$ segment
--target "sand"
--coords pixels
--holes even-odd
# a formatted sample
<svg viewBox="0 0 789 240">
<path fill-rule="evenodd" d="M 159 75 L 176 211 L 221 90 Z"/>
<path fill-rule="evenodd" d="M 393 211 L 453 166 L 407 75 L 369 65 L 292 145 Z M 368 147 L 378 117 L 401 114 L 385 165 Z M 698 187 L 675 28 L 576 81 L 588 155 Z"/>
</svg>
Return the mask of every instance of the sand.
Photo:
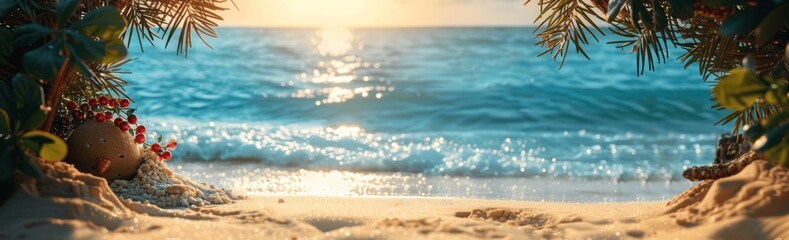
<svg viewBox="0 0 789 240">
<path fill-rule="evenodd" d="M 178 207 L 188 207 L 201 206 L 213 204 L 221 204 L 232 203 L 234 200 L 243 198 L 240 196 L 234 196 L 230 191 L 207 184 L 193 181 L 170 170 L 164 161 L 160 161 L 157 155 L 150 151 L 145 151 L 142 155 L 143 161 L 134 178 L 129 180 L 118 179 L 111 182 L 110 187 L 114 193 L 121 198 L 145 203 L 149 203 L 163 208 Z"/>
<path fill-rule="evenodd" d="M 46 179 L 39 181 L 17 177 L 23 188 L 15 193 L 0 209 L 0 238 L 54 239 L 89 238 L 116 239 L 411 239 L 699 239 L 789 239 L 789 169 L 772 167 L 766 161 L 756 161 L 737 175 L 715 181 L 703 182 L 668 202 L 594 203 L 569 203 L 411 197 L 331 197 L 309 196 L 255 196 L 228 204 L 198 206 L 176 209 L 162 209 L 156 206 L 117 198 L 104 180 L 77 172 L 64 164 L 57 164 L 45 169 Z"/>
</svg>

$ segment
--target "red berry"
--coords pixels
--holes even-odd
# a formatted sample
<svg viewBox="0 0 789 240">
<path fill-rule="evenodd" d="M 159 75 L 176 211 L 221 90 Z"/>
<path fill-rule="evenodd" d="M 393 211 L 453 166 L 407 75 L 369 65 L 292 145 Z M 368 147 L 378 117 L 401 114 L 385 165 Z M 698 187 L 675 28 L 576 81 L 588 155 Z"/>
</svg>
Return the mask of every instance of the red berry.
<svg viewBox="0 0 789 240">
<path fill-rule="evenodd" d="M 129 100 L 127 99 L 122 99 L 121 101 L 120 99 L 119 106 L 122 108 L 127 108 L 130 104 Z"/>
<path fill-rule="evenodd" d="M 95 99 L 89 99 L 88 102 L 89 106 L 94 107 L 98 105 L 99 104 L 97 100 Z"/>
<path fill-rule="evenodd" d="M 68 111 L 69 110 L 75 110 L 77 107 L 77 103 L 73 101 L 69 101 L 66 106 L 67 106 Z"/>
<path fill-rule="evenodd" d="M 160 155 L 159 155 L 161 159 L 163 159 L 165 161 L 170 160 L 172 156 L 171 152 L 167 151 L 162 152 Z"/>
<path fill-rule="evenodd" d="M 161 149 L 161 145 L 158 143 L 153 143 L 155 144 L 151 145 L 151 149 L 153 152 L 157 152 L 158 153 Z"/>
<path fill-rule="evenodd" d="M 83 115 L 82 111 L 78 110 L 73 110 L 72 109 L 71 114 L 73 118 L 78 120 L 81 121 L 80 119 L 84 119 L 84 115 Z"/>
<path fill-rule="evenodd" d="M 167 143 L 167 147 L 165 148 L 172 149 L 176 148 L 177 143 L 173 140 L 174 141 L 170 141 Z"/>
<path fill-rule="evenodd" d="M 89 110 L 88 110 L 86 114 L 87 119 L 94 119 L 95 115 L 95 113 Z"/>
<path fill-rule="evenodd" d="M 103 113 L 96 113 L 95 116 L 96 121 L 101 122 L 105 121 L 106 117 L 105 119 L 105 114 Z"/>
<path fill-rule="evenodd" d="M 108 106 L 112 108 L 114 108 L 117 103 L 117 100 L 115 99 L 109 99 Z"/>
<path fill-rule="evenodd" d="M 127 118 L 128 122 L 132 124 L 136 124 L 138 119 L 136 115 L 132 114 L 130 114 Z"/>
<path fill-rule="evenodd" d="M 108 104 L 109 100 L 106 96 L 100 96 L 98 100 L 99 104 L 103 106 L 106 106 Z"/>
<path fill-rule="evenodd" d="M 145 134 L 143 133 L 137 133 L 135 137 L 135 142 L 139 144 L 141 144 L 145 142 L 146 138 Z"/>
<path fill-rule="evenodd" d="M 105 114 L 105 119 L 112 119 L 113 117 L 113 113 L 109 111 L 107 111 L 103 114 Z"/>
<path fill-rule="evenodd" d="M 125 132 L 129 130 L 130 128 L 130 126 L 128 122 L 124 121 L 122 122 L 121 122 L 119 126 L 118 126 L 121 130 Z"/>
<path fill-rule="evenodd" d="M 115 118 L 114 123 L 114 125 L 120 127 L 120 124 L 125 121 L 121 118 L 119 117 L 117 118 Z"/>
<path fill-rule="evenodd" d="M 146 131 L 146 130 L 145 126 L 141 125 L 140 125 L 136 127 L 135 132 L 138 133 L 145 133 Z"/>
<path fill-rule="evenodd" d="M 81 111 L 86 112 L 90 110 L 90 106 L 88 104 L 84 103 L 80 105 L 80 109 Z"/>
</svg>

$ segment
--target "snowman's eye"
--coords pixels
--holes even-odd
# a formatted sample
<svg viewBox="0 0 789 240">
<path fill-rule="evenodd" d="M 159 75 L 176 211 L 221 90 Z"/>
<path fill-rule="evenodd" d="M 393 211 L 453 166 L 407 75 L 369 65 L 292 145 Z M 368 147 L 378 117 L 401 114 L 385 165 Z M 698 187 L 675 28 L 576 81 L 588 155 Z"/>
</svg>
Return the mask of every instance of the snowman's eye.
<svg viewBox="0 0 789 240">
<path fill-rule="evenodd" d="M 124 158 L 124 154 L 119 154 L 118 157 L 120 158 Z"/>
<path fill-rule="evenodd" d="M 102 139 L 99 140 L 103 143 L 106 143 L 107 141 L 107 140 L 102 138 Z"/>
<path fill-rule="evenodd" d="M 89 148 L 92 146 L 92 145 L 88 143 L 87 145 L 86 143 L 86 147 Z"/>
</svg>

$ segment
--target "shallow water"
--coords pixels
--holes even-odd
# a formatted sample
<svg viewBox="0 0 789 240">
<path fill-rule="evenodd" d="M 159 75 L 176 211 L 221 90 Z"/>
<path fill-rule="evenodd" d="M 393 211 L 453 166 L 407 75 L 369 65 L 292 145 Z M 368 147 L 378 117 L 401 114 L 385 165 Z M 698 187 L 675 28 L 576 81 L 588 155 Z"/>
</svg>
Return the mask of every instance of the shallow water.
<svg viewBox="0 0 789 240">
<path fill-rule="evenodd" d="M 614 183 L 674 183 L 685 187 L 680 171 L 689 166 L 711 162 L 717 137 L 728 128 L 711 125 L 725 113 L 710 109 L 709 83 L 702 82 L 696 69 L 683 70 L 679 62 L 658 65 L 660 71 L 636 78 L 634 57 L 606 44 L 597 44 L 586 48 L 592 60 L 570 55 L 562 69 L 547 57 L 534 57 L 543 49 L 535 47 L 531 28 L 322 29 L 246 29 L 220 29 L 220 38 L 210 41 L 214 50 L 196 45 L 186 59 L 162 48 L 132 49 L 131 55 L 139 58 L 125 67 L 134 74 L 125 77 L 133 84 L 127 91 L 135 99 L 142 122 L 150 122 L 148 129 L 180 140 L 174 160 L 203 175 L 212 175 L 208 164 L 220 165 L 235 159 L 253 163 L 236 166 L 248 172 L 231 174 L 226 178 L 278 178 L 255 171 L 289 169 L 326 173 L 336 170 L 388 176 L 400 174 L 436 179 L 474 179 L 480 186 L 490 179 L 508 184 L 507 179 L 552 179 L 553 183 L 595 181 Z M 475 197 L 519 198 L 516 189 L 470 196 Z M 649 199 L 657 199 L 682 187 L 669 187 Z M 454 190 L 437 193 L 425 190 L 430 195 L 465 195 Z M 413 194 L 403 190 L 394 195 Z"/>
</svg>

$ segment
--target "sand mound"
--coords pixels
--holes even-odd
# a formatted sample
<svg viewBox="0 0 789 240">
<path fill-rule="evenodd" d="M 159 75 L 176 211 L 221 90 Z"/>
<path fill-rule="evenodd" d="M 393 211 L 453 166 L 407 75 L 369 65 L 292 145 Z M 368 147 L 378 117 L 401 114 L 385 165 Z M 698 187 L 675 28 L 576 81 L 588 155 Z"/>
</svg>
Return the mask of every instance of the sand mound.
<svg viewBox="0 0 789 240">
<path fill-rule="evenodd" d="M 730 238 L 735 237 L 752 238 L 772 238 L 789 237 L 789 192 L 789 169 L 782 167 L 774 167 L 768 161 L 759 160 L 750 164 L 738 174 L 715 181 L 705 181 L 683 193 L 668 203 L 667 215 L 675 219 L 676 223 L 682 226 L 702 228 L 711 228 L 709 237 L 717 237 Z M 737 231 L 731 231 L 732 227 Z"/>
<path fill-rule="evenodd" d="M 175 173 L 167 167 L 163 161 L 159 161 L 157 156 L 151 152 L 147 152 L 143 154 L 143 162 L 138 171 L 136 176 L 131 180 L 116 180 L 111 183 L 110 187 L 119 197 L 145 203 L 150 203 L 158 206 L 167 208 L 172 207 L 188 207 L 201 206 L 211 204 L 221 204 L 230 203 L 239 198 L 233 195 L 228 191 L 224 189 L 218 189 L 211 185 L 196 182 Z"/>
<path fill-rule="evenodd" d="M 134 223 L 135 214 L 123 205 L 125 204 L 115 196 L 104 179 L 79 172 L 71 165 L 64 163 L 45 163 L 40 159 L 41 170 L 44 174 L 44 179 L 38 180 L 18 174 L 13 180 L 21 187 L 0 208 L 1 215 L 0 220 L 0 232 L 13 234 L 4 237 L 15 238 L 31 238 L 44 237 L 36 234 L 47 234 L 59 233 L 63 236 L 70 235 L 80 238 L 107 231 L 138 231 L 145 228 Z"/>
</svg>

